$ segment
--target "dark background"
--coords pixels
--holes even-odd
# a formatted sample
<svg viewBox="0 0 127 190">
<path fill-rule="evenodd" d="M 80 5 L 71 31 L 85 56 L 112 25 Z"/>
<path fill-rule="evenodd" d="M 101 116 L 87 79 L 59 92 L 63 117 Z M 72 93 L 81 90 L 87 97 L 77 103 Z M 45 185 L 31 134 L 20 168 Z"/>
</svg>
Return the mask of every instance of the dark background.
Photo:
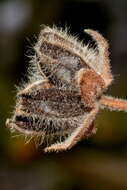
<svg viewBox="0 0 127 190">
<path fill-rule="evenodd" d="M 10 132 L 5 127 L 5 122 L 6 118 L 10 117 L 15 103 L 16 90 L 15 85 L 18 85 L 26 72 L 29 59 L 28 56 L 33 53 L 31 46 L 35 43 L 42 24 L 51 26 L 55 24 L 62 27 L 69 26 L 72 34 L 79 34 L 79 38 L 87 42 L 91 39 L 83 33 L 83 29 L 90 28 L 100 31 L 108 40 L 110 44 L 110 54 L 112 69 L 115 80 L 107 92 L 113 96 L 127 98 L 127 0 L 71 0 L 66 1 L 54 0 L 0 0 L 0 190 L 56 190 L 78 190 L 82 189 L 87 190 L 127 190 L 127 113 L 117 112 L 101 111 L 97 119 L 96 124 L 98 128 L 97 134 L 88 139 L 81 142 L 69 151 L 57 154 L 43 154 L 42 150 L 37 150 L 32 142 L 25 145 L 23 138 L 12 138 Z"/>
</svg>

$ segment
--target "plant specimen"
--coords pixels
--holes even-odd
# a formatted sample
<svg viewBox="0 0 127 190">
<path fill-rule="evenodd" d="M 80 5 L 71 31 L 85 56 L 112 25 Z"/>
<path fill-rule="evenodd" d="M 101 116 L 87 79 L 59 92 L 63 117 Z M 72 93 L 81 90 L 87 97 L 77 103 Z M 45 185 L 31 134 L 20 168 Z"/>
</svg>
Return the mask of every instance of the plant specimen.
<svg viewBox="0 0 127 190">
<path fill-rule="evenodd" d="M 115 99 L 109 96 L 104 95 L 107 89 L 112 82 L 113 78 L 110 67 L 109 60 L 108 43 L 102 35 L 96 31 L 89 29 L 85 30 L 95 41 L 98 47 L 94 48 L 90 48 L 89 45 L 85 45 L 76 38 L 68 34 L 67 31 L 62 31 L 62 29 L 46 27 L 41 30 L 37 43 L 34 46 L 35 54 L 32 58 L 29 68 L 28 77 L 29 79 L 27 83 L 22 85 L 17 94 L 17 101 L 14 113 L 11 119 L 7 119 L 6 124 L 12 130 L 18 131 L 28 137 L 35 139 L 35 142 L 40 145 L 45 143 L 44 152 L 57 151 L 61 151 L 69 149 L 82 139 L 86 138 L 97 131 L 94 122 L 100 108 L 107 108 L 111 110 L 127 111 L 127 100 Z"/>
</svg>

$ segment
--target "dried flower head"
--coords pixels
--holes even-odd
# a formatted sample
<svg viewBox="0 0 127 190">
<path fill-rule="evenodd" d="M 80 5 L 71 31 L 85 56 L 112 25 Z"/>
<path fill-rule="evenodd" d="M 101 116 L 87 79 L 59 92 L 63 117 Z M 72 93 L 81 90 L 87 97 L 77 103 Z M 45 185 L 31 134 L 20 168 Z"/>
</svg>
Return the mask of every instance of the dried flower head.
<svg viewBox="0 0 127 190">
<path fill-rule="evenodd" d="M 100 108 L 107 108 L 111 110 L 120 110 L 127 111 L 127 101 L 119 99 L 115 99 L 111 97 L 103 95 L 103 94 L 111 83 L 113 79 L 110 68 L 109 61 L 108 44 L 104 37 L 96 31 L 88 29 L 84 31 L 93 37 L 98 47 L 94 49 L 88 47 L 88 45 L 84 45 L 75 38 L 64 32 L 61 29 L 45 27 L 40 33 L 38 40 L 34 48 L 35 54 L 31 62 L 31 66 L 28 83 L 24 85 L 22 89 L 20 89 L 17 95 L 17 101 L 14 113 L 11 119 L 7 119 L 6 125 L 11 129 L 18 131 L 27 137 L 34 138 L 36 143 L 45 145 L 44 150 L 45 152 L 54 151 L 60 151 L 69 149 L 82 139 L 96 132 L 96 129 L 94 125 L 94 121 Z"/>
</svg>

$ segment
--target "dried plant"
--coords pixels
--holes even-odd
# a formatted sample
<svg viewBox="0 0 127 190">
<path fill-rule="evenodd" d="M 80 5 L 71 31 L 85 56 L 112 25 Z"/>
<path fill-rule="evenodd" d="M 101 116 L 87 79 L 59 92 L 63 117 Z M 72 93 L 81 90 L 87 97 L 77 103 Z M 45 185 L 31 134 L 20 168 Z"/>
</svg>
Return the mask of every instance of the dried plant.
<svg viewBox="0 0 127 190">
<path fill-rule="evenodd" d="M 69 149 L 75 145 L 79 141 L 96 132 L 96 129 L 94 125 L 94 121 L 100 108 L 107 108 L 111 110 L 120 110 L 127 111 L 127 100 L 115 99 L 111 97 L 103 95 L 113 80 L 109 63 L 109 59 L 108 44 L 104 37 L 96 31 L 88 29 L 84 31 L 93 37 L 98 47 L 94 48 L 90 48 L 89 45 L 84 45 L 75 38 L 66 33 L 67 31 L 63 32 L 61 29 L 45 27 L 41 32 L 39 36 L 38 41 L 35 46 L 35 54 L 32 59 L 29 71 L 29 78 L 28 83 L 23 85 L 22 90 L 20 87 L 17 97 L 16 107 L 12 118 L 7 120 L 6 124 L 10 129 L 18 131 L 31 139 L 34 138 L 37 145 L 45 144 L 44 150 L 45 152 L 56 151 L 61 151 Z"/>
</svg>

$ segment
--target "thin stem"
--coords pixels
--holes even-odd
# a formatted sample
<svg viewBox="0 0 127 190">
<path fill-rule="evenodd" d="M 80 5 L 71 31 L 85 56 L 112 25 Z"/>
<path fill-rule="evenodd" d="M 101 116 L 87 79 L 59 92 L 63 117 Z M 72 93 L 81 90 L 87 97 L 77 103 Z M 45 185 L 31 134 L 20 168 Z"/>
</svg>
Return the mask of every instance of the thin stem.
<svg viewBox="0 0 127 190">
<path fill-rule="evenodd" d="M 102 106 L 102 107 L 107 108 L 111 110 L 126 111 L 127 111 L 127 100 L 124 100 L 115 98 L 108 96 L 102 96 L 101 100 L 100 101 L 100 102 Z"/>
</svg>

